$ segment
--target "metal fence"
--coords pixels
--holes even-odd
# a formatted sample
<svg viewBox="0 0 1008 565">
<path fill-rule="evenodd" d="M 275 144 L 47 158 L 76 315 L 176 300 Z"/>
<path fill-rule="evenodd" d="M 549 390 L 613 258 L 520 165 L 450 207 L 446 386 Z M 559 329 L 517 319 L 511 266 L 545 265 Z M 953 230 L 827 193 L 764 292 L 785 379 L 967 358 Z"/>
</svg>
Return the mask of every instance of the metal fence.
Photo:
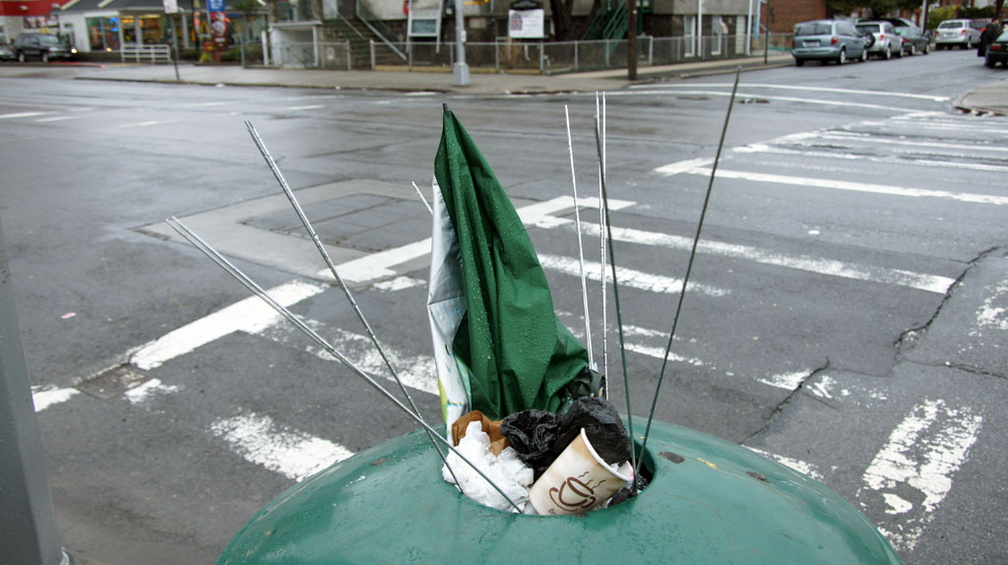
<svg viewBox="0 0 1008 565">
<path fill-rule="evenodd" d="M 373 65 L 353 64 L 353 53 L 349 42 L 328 43 L 292 42 L 288 42 L 274 46 L 271 64 L 275 66 L 286 68 L 311 68 L 337 70 L 370 69 Z"/>
<path fill-rule="evenodd" d="M 624 68 L 627 64 L 627 40 L 599 40 L 592 41 L 559 42 L 499 41 L 491 43 L 470 42 L 466 44 L 466 62 L 469 67 L 491 68 L 497 71 L 530 70 L 546 74 Z M 395 48 L 408 55 L 405 62 L 388 44 L 371 41 L 368 54 L 355 53 L 349 42 L 327 43 L 291 43 L 275 46 L 273 64 L 282 67 L 359 70 L 372 69 L 381 64 L 404 65 L 411 67 L 452 67 L 456 61 L 455 43 L 411 42 L 393 44 Z M 643 66 L 656 66 L 763 55 L 766 49 L 782 52 L 791 48 L 792 34 L 772 34 L 760 37 L 749 37 L 724 34 L 697 38 L 685 37 L 638 37 L 638 65 Z"/>
<path fill-rule="evenodd" d="M 121 58 L 123 62 L 133 61 L 137 63 L 154 63 L 161 62 L 168 63 L 172 62 L 171 46 L 166 44 L 149 44 L 143 45 L 128 43 L 122 45 L 120 50 Z"/>
</svg>

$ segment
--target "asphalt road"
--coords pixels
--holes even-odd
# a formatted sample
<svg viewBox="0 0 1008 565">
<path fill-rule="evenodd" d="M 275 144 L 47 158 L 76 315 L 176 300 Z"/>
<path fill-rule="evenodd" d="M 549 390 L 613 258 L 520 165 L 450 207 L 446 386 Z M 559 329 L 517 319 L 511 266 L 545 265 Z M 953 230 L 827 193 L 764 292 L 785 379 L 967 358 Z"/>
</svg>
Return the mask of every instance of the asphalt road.
<svg viewBox="0 0 1008 565">
<path fill-rule="evenodd" d="M 301 229 L 242 124 L 249 119 L 262 135 L 427 418 L 439 418 L 425 311 L 429 218 L 410 183 L 429 191 L 443 102 L 448 102 L 482 148 L 527 224 L 548 276 L 562 321 L 585 338 L 563 107 L 570 111 L 582 221 L 597 218 L 592 95 L 510 96 L 425 95 L 115 83 L 30 78 L 0 79 L 4 183 L 0 211 L 63 544 L 79 559 L 103 563 L 211 563 L 236 530 L 266 502 L 313 471 L 416 426 L 263 306 L 162 222 L 175 215 L 282 299 L 349 357 L 381 376 L 380 360 Z M 961 115 L 950 104 L 973 81 L 990 80 L 972 53 L 945 52 L 885 62 L 758 71 L 743 74 L 656 416 L 760 450 L 817 478 L 862 509 L 910 563 L 1001 562 L 1007 560 L 1004 469 L 1008 212 L 1005 118 Z M 607 95 L 608 174 L 633 413 L 644 413 L 650 404 L 727 108 L 730 75 L 628 88 Z M 624 406 L 612 300 L 607 325 L 611 396 Z M 602 351 L 599 276 L 589 291 L 595 351 Z M 588 261 L 598 263 L 597 233 L 586 227 Z"/>
</svg>

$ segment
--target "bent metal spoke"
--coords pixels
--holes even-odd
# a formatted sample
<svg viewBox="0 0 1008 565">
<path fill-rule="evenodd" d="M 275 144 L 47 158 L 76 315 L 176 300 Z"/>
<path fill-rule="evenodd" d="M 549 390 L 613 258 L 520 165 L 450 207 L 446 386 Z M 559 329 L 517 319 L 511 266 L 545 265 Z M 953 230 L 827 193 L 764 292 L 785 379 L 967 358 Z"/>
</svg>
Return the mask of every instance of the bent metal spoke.
<svg viewBox="0 0 1008 565">
<path fill-rule="evenodd" d="M 608 245 L 609 261 L 613 282 L 614 304 L 616 312 L 620 351 L 621 364 L 624 383 L 624 393 L 627 410 L 627 422 L 632 463 L 634 470 L 634 478 L 631 490 L 635 495 L 637 491 L 637 479 L 638 463 L 633 443 L 633 422 L 630 397 L 630 390 L 626 356 L 625 339 L 620 304 L 618 283 L 611 225 L 610 211 L 607 204 L 608 200 L 605 175 L 600 176 L 600 190 L 602 197 L 600 207 L 605 214 L 606 236 Z M 603 154 L 600 128 L 597 122 L 595 130 L 595 136 L 597 152 L 600 158 Z"/>
<path fill-rule="evenodd" d="M 590 366 L 595 364 L 593 353 L 593 349 L 588 302 L 584 256 L 584 251 L 578 199 L 570 123 L 568 107 L 565 105 L 566 126 L 572 181 L 573 199 L 575 215 L 575 224 L 577 236 L 581 284 L 583 304 L 585 332 L 585 338 Z"/>
<path fill-rule="evenodd" d="M 419 410 L 374 332 L 363 314 L 349 289 L 338 272 L 331 258 L 306 215 L 258 133 L 250 121 L 244 122 L 253 140 L 292 206 L 333 276 L 337 282 L 359 320 L 413 411 L 422 418 Z M 431 438 L 432 444 L 446 464 L 445 454 L 435 440 Z"/>
<path fill-rule="evenodd" d="M 687 286 L 696 254 L 701 233 L 708 207 L 715 177 L 721 155 L 732 110 L 737 91 L 741 67 L 736 69 L 735 79 L 722 129 L 705 196 L 697 226 L 687 267 L 683 280 L 678 302 L 664 355 L 660 372 L 653 397 L 642 444 L 642 452 L 646 447 L 658 398 L 668 363 L 669 356 L 680 317 Z M 638 469 L 635 464 L 635 474 Z"/>
<path fill-rule="evenodd" d="M 477 466 L 452 446 L 450 442 L 424 421 L 419 414 L 415 413 L 373 378 L 353 363 L 297 316 L 271 296 L 260 286 L 175 217 L 171 217 L 165 221 L 187 241 L 203 253 L 235 279 L 261 299 L 332 356 L 374 388 L 384 397 L 426 430 L 432 441 L 439 441 L 468 465 L 511 505 L 520 514 L 523 510 L 491 479 Z"/>
</svg>

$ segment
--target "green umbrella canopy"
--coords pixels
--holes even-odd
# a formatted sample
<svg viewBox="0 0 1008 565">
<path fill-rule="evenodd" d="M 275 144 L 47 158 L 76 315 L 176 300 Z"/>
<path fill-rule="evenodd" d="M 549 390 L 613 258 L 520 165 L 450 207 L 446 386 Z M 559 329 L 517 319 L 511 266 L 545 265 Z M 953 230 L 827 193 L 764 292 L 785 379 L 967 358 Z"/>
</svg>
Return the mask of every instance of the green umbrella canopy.
<svg viewBox="0 0 1008 565">
<path fill-rule="evenodd" d="M 557 412 L 570 395 L 563 389 L 589 367 L 587 351 L 556 317 L 549 287 L 533 246 L 519 216 L 490 167 L 465 129 L 450 110 L 445 106 L 441 141 L 435 159 L 435 176 L 456 235 L 461 262 L 466 309 L 452 343 L 455 359 L 468 375 L 472 410 L 479 410 L 492 419 L 530 408 Z"/>
</svg>

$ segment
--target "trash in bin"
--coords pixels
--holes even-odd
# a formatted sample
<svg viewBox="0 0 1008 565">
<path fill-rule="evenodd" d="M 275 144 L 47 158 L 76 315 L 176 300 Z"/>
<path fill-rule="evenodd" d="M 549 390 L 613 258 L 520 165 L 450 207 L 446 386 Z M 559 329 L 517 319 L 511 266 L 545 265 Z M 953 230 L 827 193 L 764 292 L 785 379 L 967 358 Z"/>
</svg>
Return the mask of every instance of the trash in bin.
<svg viewBox="0 0 1008 565">
<path fill-rule="evenodd" d="M 618 491 L 633 481 L 633 468 L 629 461 L 625 461 L 618 467 L 607 464 L 592 447 L 583 427 L 579 434 L 531 487 L 529 497 L 532 506 L 539 515 L 551 515 L 581 514 L 601 507 Z"/>
<path fill-rule="evenodd" d="M 537 480 L 584 429 L 593 449 L 609 465 L 619 465 L 631 458 L 629 436 L 615 407 L 605 398 L 583 397 L 574 401 L 569 410 L 561 415 L 537 410 L 525 410 L 505 417 L 501 423 L 501 432 L 510 442 L 524 462 L 533 468 Z"/>
<path fill-rule="evenodd" d="M 628 434 L 614 406 L 605 399 L 584 397 L 576 400 L 565 414 L 559 414 L 538 410 L 526 410 L 510 415 L 500 422 L 491 421 L 478 411 L 469 412 L 453 424 L 453 435 L 460 438 L 457 448 L 465 458 L 477 466 L 514 502 L 527 513 L 550 514 L 580 514 L 605 506 L 613 495 L 633 480 Z M 486 480 L 452 452 L 447 460 L 464 493 L 481 504 L 504 510 L 514 509 Z M 502 440 L 511 444 L 495 455 L 491 450 L 492 437 L 485 432 L 499 428 Z M 447 467 L 442 472 L 446 481 L 455 484 Z M 531 498 L 531 507 L 525 507 Z"/>
<path fill-rule="evenodd" d="M 509 447 L 505 448 L 497 456 L 490 452 L 491 440 L 489 435 L 483 431 L 481 421 L 473 420 L 468 425 L 456 449 L 468 461 L 479 468 L 519 509 L 524 509 L 528 501 L 528 489 L 534 479 L 532 469 L 523 463 L 513 448 Z M 483 505 L 500 510 L 515 511 L 514 507 L 470 465 L 464 461 L 454 452 L 449 452 L 446 459 L 446 466 L 442 468 L 442 475 L 445 481 L 455 485 L 457 478 L 459 487 L 466 496 Z"/>
</svg>

